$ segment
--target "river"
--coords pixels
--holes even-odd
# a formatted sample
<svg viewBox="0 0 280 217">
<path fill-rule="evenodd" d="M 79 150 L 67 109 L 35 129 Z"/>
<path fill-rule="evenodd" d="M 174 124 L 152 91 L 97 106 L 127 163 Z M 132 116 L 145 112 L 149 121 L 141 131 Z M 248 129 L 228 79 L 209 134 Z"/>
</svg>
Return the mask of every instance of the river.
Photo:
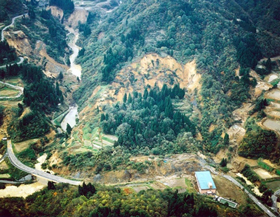
<svg viewBox="0 0 280 217">
<path fill-rule="evenodd" d="M 74 34 L 74 37 L 70 37 L 70 39 L 68 45 L 71 49 L 72 49 L 73 53 L 70 57 L 70 68 L 68 71 L 72 73 L 72 74 L 76 76 L 81 80 L 81 73 L 82 69 L 81 66 L 76 64 L 75 61 L 79 53 L 79 51 L 81 48 L 76 45 L 77 41 L 79 38 L 79 33 L 72 28 L 71 28 L 67 26 L 66 28 L 69 32 L 69 34 L 67 35 L 73 36 Z M 69 111 L 62 121 L 61 124 L 62 129 L 65 131 L 66 131 L 67 125 L 68 124 L 73 128 L 76 124 L 76 120 L 78 117 L 78 108 L 76 104 L 74 105 L 69 107 Z"/>
<path fill-rule="evenodd" d="M 62 121 L 61 124 L 61 128 L 65 131 L 66 131 L 67 125 L 68 124 L 73 128 L 76 124 L 76 118 L 78 118 L 78 109 L 77 105 L 71 107 L 70 106 L 69 111 L 65 117 Z"/>
<path fill-rule="evenodd" d="M 26 197 L 44 188 L 47 184 L 47 180 L 38 177 L 37 182 L 30 184 L 22 184 L 18 187 L 12 185 L 8 186 L 4 189 L 0 190 L 0 198 L 7 197 Z M 73 53 L 70 57 L 70 67 L 69 72 L 81 79 L 81 73 L 82 69 L 81 66 L 76 64 L 75 61 L 78 55 L 80 48 L 75 44 L 79 38 L 79 33 L 72 28 L 66 27 L 70 34 L 74 34 L 74 38 L 73 36 L 67 45 L 72 49 Z M 64 131 L 66 131 L 67 123 L 73 128 L 76 124 L 76 120 L 78 117 L 78 109 L 77 105 L 69 106 L 69 111 L 62 121 L 61 126 Z M 12 25 L 16 19 L 22 17 L 23 15 L 17 16 L 12 19 L 12 23 L 4 28 L 1 33 L 1 41 L 5 40 L 4 39 L 4 31 Z M 36 169 L 41 169 L 41 165 L 46 159 L 46 154 L 38 158 L 39 163 L 35 165 Z M 19 87 L 12 87 L 20 90 L 21 95 L 23 91 L 23 88 Z M 19 60 L 23 62 L 23 58 Z"/>
<path fill-rule="evenodd" d="M 81 80 L 81 73 L 82 69 L 81 66 L 76 64 L 75 61 L 78 56 L 79 52 L 81 48 L 78 46 L 76 44 L 79 38 L 79 33 L 72 28 L 68 27 L 66 27 L 66 30 L 68 30 L 71 36 L 73 33 L 74 37 L 71 37 L 70 42 L 69 40 L 68 46 L 72 49 L 73 53 L 70 57 L 70 67 L 69 71 L 74 75 L 80 78 Z"/>
</svg>

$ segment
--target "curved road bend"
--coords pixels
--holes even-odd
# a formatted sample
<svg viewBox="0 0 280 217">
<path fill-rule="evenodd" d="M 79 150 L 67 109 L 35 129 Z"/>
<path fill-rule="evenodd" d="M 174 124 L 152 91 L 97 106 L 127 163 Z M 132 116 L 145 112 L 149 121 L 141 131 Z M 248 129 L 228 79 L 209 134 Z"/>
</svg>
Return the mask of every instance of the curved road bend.
<svg viewBox="0 0 280 217">
<path fill-rule="evenodd" d="M 3 42 L 5 38 L 4 35 L 4 31 L 13 25 L 14 25 L 15 20 L 22 17 L 29 14 L 26 14 L 28 13 L 17 16 L 13 18 L 12 19 L 12 23 L 9 25 L 3 28 L 1 32 L 1 41 Z"/>
<path fill-rule="evenodd" d="M 23 93 L 23 88 L 21 87 L 15 86 L 7 83 L 1 82 L 0 83 L 1 83 L 6 85 L 14 89 L 16 89 L 20 91 L 18 95 L 14 97 L 0 97 L 0 99 L 12 99 L 20 97 Z M 12 19 L 12 23 L 9 25 L 3 28 L 1 32 L 1 42 L 3 42 L 5 38 L 4 35 L 4 31 L 13 25 L 14 25 L 15 20 L 24 16 L 28 14 L 27 13 L 25 14 L 24 14 L 17 16 L 13 18 Z M 23 63 L 24 62 L 24 58 L 22 57 L 18 57 L 21 59 L 16 63 L 10 64 L 13 65 L 18 64 L 18 65 Z M 4 66 L 0 66 L 0 70 L 2 68 L 6 68 L 6 65 L 2 65 Z"/>
<path fill-rule="evenodd" d="M 7 65 L 11 65 L 12 66 L 16 64 L 19 65 L 23 63 L 24 59 L 23 57 L 19 57 L 20 59 L 18 62 L 10 64 L 7 64 L 0 66 L 0 69 L 5 68 L 6 68 Z"/>
<path fill-rule="evenodd" d="M 204 165 L 204 167 L 212 172 L 213 174 L 222 176 L 223 177 L 230 181 L 241 189 L 243 190 L 244 188 L 244 192 L 251 198 L 253 202 L 265 212 L 268 216 L 273 217 L 277 217 L 265 206 L 254 196 L 248 191 L 246 189 L 245 190 L 243 185 L 242 185 L 232 177 L 228 175 L 220 174 L 214 170 L 215 169 L 207 165 Z"/>
<path fill-rule="evenodd" d="M 0 83 L 5 85 L 13 89 L 19 90 L 19 92 L 16 96 L 10 97 L 4 97 L 6 96 L 0 97 L 0 101 L 2 99 L 15 99 L 20 97 L 23 93 L 24 88 L 22 87 L 17 86 L 7 83 L 0 81 Z"/>
<path fill-rule="evenodd" d="M 42 171 L 31 168 L 25 165 L 18 160 L 14 154 L 12 147 L 11 140 L 8 140 L 7 143 L 7 153 L 11 163 L 17 168 L 21 170 L 31 174 L 38 177 L 44 178 L 51 181 L 59 183 L 67 183 L 73 185 L 80 185 L 83 184 L 79 181 L 75 181 L 64 178 L 47 173 Z"/>
</svg>

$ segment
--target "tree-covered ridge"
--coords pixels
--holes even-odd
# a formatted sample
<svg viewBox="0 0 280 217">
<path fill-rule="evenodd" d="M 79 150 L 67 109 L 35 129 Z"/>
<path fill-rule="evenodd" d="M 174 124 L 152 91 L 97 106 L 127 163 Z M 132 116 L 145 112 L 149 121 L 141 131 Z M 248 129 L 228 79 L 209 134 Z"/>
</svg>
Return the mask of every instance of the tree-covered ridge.
<svg viewBox="0 0 280 217">
<path fill-rule="evenodd" d="M 264 130 L 260 128 L 257 128 L 257 130 L 251 129 L 247 130 L 246 134 L 241 143 L 238 149 L 238 153 L 240 156 L 254 158 L 252 159 L 264 158 L 275 159 L 277 162 L 280 155 L 279 150 L 279 145 L 277 137 L 275 133 L 275 132 L 268 130 Z"/>
<path fill-rule="evenodd" d="M 64 12 L 64 13 L 69 14 L 71 14 L 74 10 L 74 4 L 72 0 L 50 0 L 49 3 L 52 6 L 57 6 L 61 8 Z"/>
<path fill-rule="evenodd" d="M 117 103 L 115 106 L 105 109 L 105 114 L 101 114 L 101 122 L 104 133 L 111 134 L 115 134 L 118 136 L 118 140 L 115 145 L 125 146 L 131 150 L 134 150 L 137 146 L 141 148 L 147 147 L 151 149 L 155 148 L 158 149 L 164 141 L 174 141 L 180 133 L 187 132 L 191 132 L 192 136 L 195 136 L 196 132 L 196 128 L 187 116 L 178 111 L 175 110 L 172 104 L 172 99 L 183 99 L 186 92 L 177 85 L 172 88 L 168 88 L 166 84 L 160 89 L 156 86 L 148 90 L 146 87 L 143 94 L 135 92 L 131 95 L 124 94 L 123 103 Z"/>
<path fill-rule="evenodd" d="M 33 194 L 25 199 L 21 198 L 0 198 L 0 215 L 8 217 L 11 216 L 15 217 L 22 216 L 79 216 L 102 217 L 115 217 L 119 216 L 128 217 L 151 217 L 155 216 L 159 217 L 192 216 L 197 217 L 208 216 L 206 217 L 225 216 L 260 216 L 259 211 L 249 204 L 239 209 L 233 209 L 225 206 L 213 201 L 212 199 L 186 192 L 181 194 L 176 190 L 167 189 L 163 191 L 150 189 L 146 191 L 143 190 L 137 193 L 128 188 L 123 189 L 103 186 L 93 186 L 91 184 L 80 186 L 79 190 L 75 187 L 60 184 L 58 185 L 49 184 L 47 188 Z M 83 189 L 87 189 L 92 186 L 95 189 L 92 195 L 88 196 L 84 196 Z"/>
<path fill-rule="evenodd" d="M 39 9 L 34 5 L 33 1 L 26 4 L 29 8 L 29 17 L 23 17 L 21 23 L 16 22 L 16 28 L 23 31 L 28 38 L 32 48 L 35 49 L 37 41 L 43 41 L 47 45 L 46 48 L 48 55 L 53 58 L 59 63 L 64 64 L 65 55 L 70 54 L 67 50 L 68 47 L 66 41 L 66 34 L 67 32 L 62 24 L 58 19 L 52 16 L 50 10 Z M 37 56 L 32 56 L 35 62 Z"/>
<path fill-rule="evenodd" d="M 16 65 L 8 66 L 7 65 L 6 70 L 1 70 L 0 75 L 2 79 L 11 77 L 16 76 L 20 76 L 26 83 L 24 90 L 24 97 L 23 101 L 26 106 L 31 106 L 31 110 L 43 111 L 49 113 L 56 108 L 58 104 L 63 102 L 64 100 L 62 93 L 57 82 L 54 86 L 54 83 L 50 79 L 46 78 L 41 68 L 31 64 L 24 64 L 19 66 L 15 64 Z"/>
<path fill-rule="evenodd" d="M 2 65 L 4 63 L 8 63 L 16 60 L 17 58 L 17 54 L 16 56 L 15 49 L 11 47 L 10 47 L 6 41 L 0 41 L 0 65 Z"/>
<path fill-rule="evenodd" d="M 269 0 L 265 1 L 257 0 L 245 0 L 247 1 L 239 0 L 235 0 L 240 5 L 234 4 L 230 4 L 231 7 L 236 7 L 236 10 L 240 9 L 245 11 L 247 13 L 241 14 L 239 12 L 239 18 L 242 20 L 238 23 L 241 25 L 245 23 L 249 23 L 255 27 L 255 31 L 254 32 L 258 31 L 258 34 L 256 34 L 256 38 L 261 47 L 262 52 L 266 57 L 270 57 L 274 56 L 279 55 L 280 49 L 279 45 L 280 41 L 280 31 L 278 27 L 279 26 L 280 18 L 279 11 L 280 9 L 278 0 Z"/>
<path fill-rule="evenodd" d="M 4 72 L 4 78 L 7 78 L 15 76 L 20 76 L 25 83 L 26 84 L 24 89 L 23 96 L 23 102 L 25 107 L 30 107 L 32 111 L 26 114 L 21 118 L 20 117 L 23 111 L 23 105 L 19 103 L 14 115 L 15 115 L 14 120 L 10 124 L 8 128 L 8 133 L 13 139 L 17 141 L 25 139 L 36 138 L 45 135 L 50 129 L 50 123 L 45 114 L 49 114 L 56 109 L 58 104 L 63 102 L 64 98 L 58 84 L 54 85 L 52 81 L 45 76 L 41 68 L 30 64 L 24 64 L 19 66 L 18 65 L 8 66 Z"/>
<path fill-rule="evenodd" d="M 14 14 L 18 14 L 23 12 L 23 7 L 22 0 L 0 0 L 0 22 L 3 22 L 9 20 L 9 15 Z"/>
</svg>

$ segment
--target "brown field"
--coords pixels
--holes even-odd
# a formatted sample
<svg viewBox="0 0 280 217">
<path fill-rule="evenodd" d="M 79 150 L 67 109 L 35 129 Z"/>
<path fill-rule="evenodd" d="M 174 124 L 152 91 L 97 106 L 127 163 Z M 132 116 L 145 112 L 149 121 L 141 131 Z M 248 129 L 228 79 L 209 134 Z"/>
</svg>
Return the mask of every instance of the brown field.
<svg viewBox="0 0 280 217">
<path fill-rule="evenodd" d="M 165 179 L 160 182 L 167 186 L 171 188 L 176 188 L 180 189 L 178 188 L 186 189 L 187 187 L 185 182 L 185 178 L 175 178 L 171 177 L 170 179 Z"/>
<path fill-rule="evenodd" d="M 163 190 L 167 187 L 165 185 L 159 182 L 155 182 L 149 185 L 151 186 L 151 187 L 156 190 Z"/>
<path fill-rule="evenodd" d="M 279 177 L 275 174 L 272 174 L 265 170 L 261 168 L 254 169 L 254 171 L 263 179 L 267 179 L 275 177 Z"/>
<path fill-rule="evenodd" d="M 239 204 L 246 204 L 247 195 L 239 188 L 231 182 L 224 178 L 219 176 L 213 175 L 213 179 L 215 183 L 217 190 L 217 195 L 228 199 L 234 200 Z"/>
<path fill-rule="evenodd" d="M 32 143 L 36 143 L 39 139 L 38 137 L 37 139 L 33 139 L 24 141 L 23 142 L 15 143 L 14 146 L 17 152 L 21 152 L 29 147 Z"/>
<path fill-rule="evenodd" d="M 147 190 L 150 188 L 147 186 L 136 186 L 138 187 L 134 186 L 136 187 L 132 187 L 135 192 L 137 193 L 141 191 L 142 190 Z"/>
<path fill-rule="evenodd" d="M 4 87 L 0 89 L 0 96 L 3 97 L 13 97 L 17 96 L 17 95 L 19 91 L 17 90 L 12 89 L 7 87 Z"/>
</svg>

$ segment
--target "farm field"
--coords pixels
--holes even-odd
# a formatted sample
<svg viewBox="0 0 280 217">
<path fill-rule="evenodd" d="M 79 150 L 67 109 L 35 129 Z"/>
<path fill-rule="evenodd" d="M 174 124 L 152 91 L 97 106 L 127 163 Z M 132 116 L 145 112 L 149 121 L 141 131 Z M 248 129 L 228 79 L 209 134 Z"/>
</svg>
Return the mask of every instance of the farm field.
<svg viewBox="0 0 280 217">
<path fill-rule="evenodd" d="M 260 178 L 264 179 L 268 179 L 276 177 L 280 177 L 275 174 L 269 172 L 261 168 L 256 168 L 258 169 L 254 169 L 254 173 L 255 171 L 260 177 Z"/>
</svg>

